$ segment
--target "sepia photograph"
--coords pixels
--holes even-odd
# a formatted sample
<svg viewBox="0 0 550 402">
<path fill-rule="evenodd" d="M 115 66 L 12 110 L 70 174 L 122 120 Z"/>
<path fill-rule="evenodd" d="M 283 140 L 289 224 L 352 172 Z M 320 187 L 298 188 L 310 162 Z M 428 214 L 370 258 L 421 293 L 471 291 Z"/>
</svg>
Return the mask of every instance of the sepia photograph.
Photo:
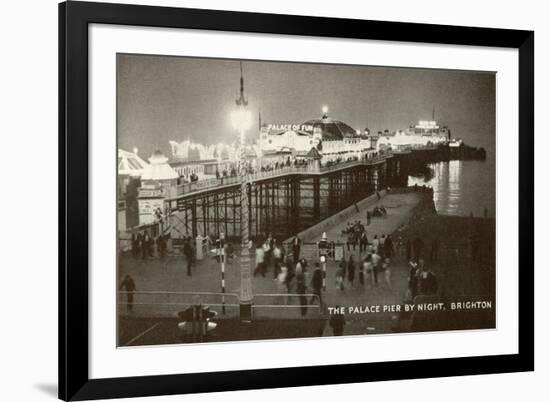
<svg viewBox="0 0 550 402">
<path fill-rule="evenodd" d="M 350 336 L 403 335 L 420 332 L 491 330 L 496 329 L 496 72 L 208 58 L 118 53 L 116 62 L 117 202 L 117 329 L 117 347 Z"/>
</svg>

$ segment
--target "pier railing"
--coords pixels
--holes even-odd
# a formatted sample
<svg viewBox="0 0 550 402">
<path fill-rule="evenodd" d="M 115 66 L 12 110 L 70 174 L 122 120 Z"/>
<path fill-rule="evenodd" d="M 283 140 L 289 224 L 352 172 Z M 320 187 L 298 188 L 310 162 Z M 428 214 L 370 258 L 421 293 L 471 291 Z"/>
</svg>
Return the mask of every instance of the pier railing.
<svg viewBox="0 0 550 402">
<path fill-rule="evenodd" d="M 234 293 L 205 292 L 197 291 L 138 291 L 132 292 L 118 291 L 118 298 L 119 312 L 124 315 L 129 304 L 128 295 L 131 295 L 133 299 L 131 303 L 134 313 L 140 316 L 171 317 L 177 317 L 177 313 L 184 310 L 189 307 L 198 304 L 207 305 L 212 311 L 216 311 L 219 315 L 236 316 L 239 310 L 239 301 L 238 294 Z"/>
<path fill-rule="evenodd" d="M 357 166 L 368 166 L 382 162 L 393 155 L 391 151 L 387 151 L 374 154 L 367 154 L 365 158 L 347 161 L 331 162 L 326 162 L 324 166 L 315 162 L 303 165 L 287 166 L 266 171 L 258 171 L 250 174 L 250 180 L 253 182 L 296 174 L 320 175 Z M 176 187 L 175 196 L 178 197 L 210 189 L 238 185 L 241 179 L 240 176 L 226 176 L 228 177 L 210 178 L 188 183 L 184 183 Z"/>
<path fill-rule="evenodd" d="M 160 317 L 173 318 L 177 317 L 177 313 L 197 304 L 208 306 L 211 311 L 216 311 L 218 319 L 239 317 L 239 296 L 235 293 L 230 293 L 191 291 L 137 291 L 133 292 L 119 291 L 118 298 L 119 314 L 146 317 Z M 321 300 L 318 295 L 309 293 L 302 294 L 290 293 L 258 293 L 253 296 L 252 304 L 255 317 L 260 318 L 298 318 L 302 317 L 300 310 L 306 309 L 310 316 L 317 317 L 323 313 Z M 128 313 L 128 308 L 131 303 L 132 313 Z M 130 294 L 132 301 L 127 300 Z"/>
</svg>

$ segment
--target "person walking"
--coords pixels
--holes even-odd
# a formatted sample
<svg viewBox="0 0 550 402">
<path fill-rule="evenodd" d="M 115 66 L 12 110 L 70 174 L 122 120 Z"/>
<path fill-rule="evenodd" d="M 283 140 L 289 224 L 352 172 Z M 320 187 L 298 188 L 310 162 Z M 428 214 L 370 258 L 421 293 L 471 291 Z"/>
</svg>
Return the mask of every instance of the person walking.
<svg viewBox="0 0 550 402">
<path fill-rule="evenodd" d="M 346 263 L 343 259 L 340 263 L 338 268 L 336 272 L 336 289 L 342 291 L 344 291 L 344 281 L 346 270 Z"/>
<path fill-rule="evenodd" d="M 285 264 L 284 264 L 287 268 L 287 281 L 290 281 L 295 275 L 295 264 L 293 260 L 293 256 L 289 254 L 288 254 L 285 259 Z"/>
<path fill-rule="evenodd" d="M 269 265 L 271 262 L 272 258 L 272 254 L 270 246 L 270 242 L 268 238 L 263 244 L 262 248 L 263 248 L 264 257 L 263 262 L 264 260 L 264 272 L 267 272 Z"/>
<path fill-rule="evenodd" d="M 301 315 L 304 316 L 307 314 L 307 308 L 308 310 L 307 302 L 307 298 L 305 295 L 306 287 L 303 281 L 304 280 L 300 281 L 297 281 L 297 292 L 299 296 L 301 308 Z M 296 275 L 297 279 L 298 279 L 298 274 Z"/>
<path fill-rule="evenodd" d="M 146 234 L 144 233 L 140 233 L 139 237 L 138 235 L 139 243 L 139 248 L 141 252 L 142 258 L 144 261 L 147 257 L 147 247 Z"/>
<path fill-rule="evenodd" d="M 273 256 L 273 263 L 274 267 L 273 271 L 274 275 L 274 278 L 277 278 L 280 268 L 282 261 L 282 250 L 275 242 L 274 247 L 272 252 Z"/>
<path fill-rule="evenodd" d="M 127 297 L 127 311 L 131 312 L 133 309 L 134 292 L 136 291 L 136 287 L 134 279 L 129 275 L 126 275 L 124 279 L 121 283 L 119 287 L 119 290 L 125 289 Z"/>
<path fill-rule="evenodd" d="M 156 240 L 157 249 L 158 255 L 161 259 L 165 257 L 166 253 L 166 241 L 163 235 L 161 234 L 160 233 Z"/>
<path fill-rule="evenodd" d="M 228 264 L 232 264 L 234 257 L 234 248 L 231 242 L 228 242 L 226 246 L 225 254 L 226 258 Z"/>
<path fill-rule="evenodd" d="M 348 275 L 348 281 L 349 281 L 352 288 L 353 288 L 354 281 L 355 275 L 355 265 L 354 261 L 353 254 L 351 254 L 348 261 L 347 271 Z"/>
<path fill-rule="evenodd" d="M 193 258 L 193 251 L 192 247 L 190 243 L 190 239 L 188 238 L 187 237 L 184 241 L 183 252 L 187 265 L 187 276 L 192 276 L 192 272 L 191 270 Z"/>
<path fill-rule="evenodd" d="M 359 281 L 361 287 L 364 287 L 365 279 L 365 275 L 364 264 L 359 260 Z"/>
<path fill-rule="evenodd" d="M 395 251 L 392 237 L 390 236 L 392 235 L 388 235 L 384 243 L 384 253 L 386 258 L 393 258 Z"/>
<path fill-rule="evenodd" d="M 319 304 L 322 305 L 322 294 L 321 292 L 323 283 L 323 279 L 322 272 L 320 268 L 319 262 L 315 263 L 315 268 L 312 275 L 311 284 L 312 292 L 313 294 L 318 296 L 319 300 Z M 310 305 L 314 303 L 315 298 L 313 295 L 310 301 Z"/>
<path fill-rule="evenodd" d="M 374 235 L 374 237 L 372 243 L 372 253 L 378 253 L 379 251 L 380 239 L 379 241 L 378 235 Z"/>
<path fill-rule="evenodd" d="M 338 313 L 332 314 L 330 319 L 329 322 L 330 327 L 333 329 L 333 335 L 336 336 L 342 336 L 343 334 L 345 323 L 345 319 L 344 314 L 340 312 L 340 310 L 339 306 L 334 307 Z"/>
<path fill-rule="evenodd" d="M 362 231 L 360 237 L 360 252 L 366 251 L 368 246 L 368 238 L 367 233 L 366 231 Z"/>
<path fill-rule="evenodd" d="M 380 239 L 379 244 L 378 254 L 382 256 L 384 256 L 385 250 L 385 246 L 386 236 L 387 235 L 383 234 Z"/>
<path fill-rule="evenodd" d="M 373 270 L 372 255 L 370 252 L 366 257 L 362 265 L 363 265 L 363 269 L 365 277 L 366 287 L 369 288 L 373 286 L 374 281 L 373 274 Z"/>
<path fill-rule="evenodd" d="M 418 294 L 418 272 L 419 270 L 418 265 L 420 265 L 413 260 L 412 259 L 409 263 L 408 287 L 408 291 L 410 295 L 410 300 L 414 301 L 414 299 Z"/>
<path fill-rule="evenodd" d="M 380 268 L 381 256 L 375 251 L 374 251 L 371 257 L 372 261 L 372 267 L 373 273 L 374 285 L 377 286 L 378 282 L 378 273 Z"/>
<path fill-rule="evenodd" d="M 352 228 L 351 228 L 348 233 L 347 242 L 347 251 L 350 251 L 350 245 L 353 245 L 353 249 L 355 252 L 355 246 L 356 242 L 355 238 L 355 234 Z"/>
<path fill-rule="evenodd" d="M 384 274 L 384 281 L 388 289 L 390 290 L 392 289 L 391 278 L 390 258 L 385 258 L 382 264 L 382 270 Z"/>
<path fill-rule="evenodd" d="M 299 261 L 303 273 L 307 272 L 308 262 L 306 258 L 304 257 L 302 257 Z"/>
<path fill-rule="evenodd" d="M 254 278 L 257 274 L 261 274 L 263 278 L 264 276 L 265 278 L 265 270 L 264 266 L 265 264 L 264 260 L 265 256 L 265 252 L 262 244 L 261 246 L 256 248 L 256 267 L 253 274 Z"/>
<path fill-rule="evenodd" d="M 280 268 L 280 272 L 277 277 L 277 283 L 278 293 L 283 294 L 288 294 L 288 284 L 287 280 L 288 276 L 287 267 L 285 266 L 281 266 Z M 285 305 L 288 303 L 288 296 L 284 296 L 283 300 Z"/>
<path fill-rule="evenodd" d="M 131 241 L 132 253 L 133 257 L 136 258 L 139 256 L 139 235 L 138 233 L 137 237 L 135 233 L 132 233 Z"/>
<path fill-rule="evenodd" d="M 417 273 L 418 290 L 418 294 L 425 295 L 432 295 L 437 293 L 438 286 L 437 279 L 436 275 L 430 270 L 425 267 L 424 261 L 421 258 L 419 261 L 419 267 Z"/>
<path fill-rule="evenodd" d="M 304 285 L 305 287 L 305 276 L 303 267 L 301 263 L 302 262 L 298 262 L 295 267 L 295 275 L 297 286 L 299 283 Z"/>
<path fill-rule="evenodd" d="M 381 238 L 380 236 L 380 243 L 377 245 L 383 250 L 384 250 L 384 246 L 386 243 L 386 236 L 384 233 Z M 379 252 L 378 254 L 380 254 Z"/>
<path fill-rule="evenodd" d="M 145 245 L 144 249 L 145 249 L 146 256 L 152 257 L 153 255 L 153 240 L 152 238 L 146 230 L 144 237 L 144 245 Z"/>
<path fill-rule="evenodd" d="M 298 262 L 300 256 L 301 246 L 301 239 L 296 235 L 294 238 L 292 245 L 293 255 L 293 262 L 296 263 Z"/>
</svg>

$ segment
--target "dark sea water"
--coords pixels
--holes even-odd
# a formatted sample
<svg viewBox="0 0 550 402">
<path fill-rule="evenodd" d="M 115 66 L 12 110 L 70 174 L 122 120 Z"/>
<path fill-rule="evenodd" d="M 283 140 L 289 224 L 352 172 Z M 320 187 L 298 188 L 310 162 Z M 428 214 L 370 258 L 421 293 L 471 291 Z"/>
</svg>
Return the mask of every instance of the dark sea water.
<svg viewBox="0 0 550 402">
<path fill-rule="evenodd" d="M 489 157 L 486 161 L 459 161 L 441 162 L 428 165 L 428 171 L 422 175 L 409 176 L 408 181 L 409 186 L 416 184 L 420 186 L 425 185 L 433 188 L 435 206 L 439 214 L 467 216 L 471 213 L 475 216 L 483 216 L 485 207 L 489 216 L 494 218 L 496 206 L 495 201 L 496 195 L 495 160 Z"/>
</svg>

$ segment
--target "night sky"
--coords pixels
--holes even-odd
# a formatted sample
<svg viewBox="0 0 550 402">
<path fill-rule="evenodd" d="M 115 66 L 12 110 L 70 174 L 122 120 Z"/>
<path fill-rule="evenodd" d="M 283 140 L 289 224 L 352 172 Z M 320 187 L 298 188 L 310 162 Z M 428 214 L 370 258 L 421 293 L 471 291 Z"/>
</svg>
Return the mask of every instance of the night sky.
<svg viewBox="0 0 550 402">
<path fill-rule="evenodd" d="M 321 106 L 328 105 L 330 117 L 347 123 L 356 129 L 363 129 L 368 126 L 372 131 L 405 129 L 419 120 L 429 120 L 435 106 L 435 117 L 440 124 L 449 126 L 453 137 L 462 138 L 468 145 L 485 147 L 490 155 L 495 153 L 495 73 L 437 70 L 253 61 L 244 61 L 245 94 L 255 123 L 247 135 L 258 136 L 258 114 L 261 110 L 262 123 L 301 123 L 321 116 Z M 157 148 L 169 154 L 169 140 L 182 141 L 186 139 L 207 144 L 220 142 L 231 143 L 238 139 L 231 125 L 230 114 L 235 107 L 235 100 L 239 95 L 239 61 L 177 57 L 130 55 L 118 55 L 118 135 L 119 147 L 129 151 L 138 146 L 140 156 L 147 158 Z"/>
</svg>

